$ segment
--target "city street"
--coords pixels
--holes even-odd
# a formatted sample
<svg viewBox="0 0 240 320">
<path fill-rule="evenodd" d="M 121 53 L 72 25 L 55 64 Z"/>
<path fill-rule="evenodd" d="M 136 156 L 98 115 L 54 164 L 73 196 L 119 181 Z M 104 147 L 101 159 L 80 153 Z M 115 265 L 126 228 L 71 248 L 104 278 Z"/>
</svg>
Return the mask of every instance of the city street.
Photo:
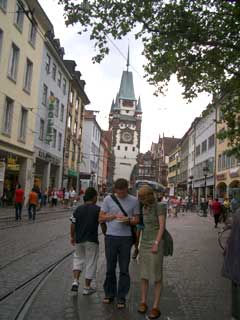
<svg viewBox="0 0 240 320">
<path fill-rule="evenodd" d="M 136 312 L 139 299 L 138 263 L 132 260 L 131 267 L 132 285 L 126 310 L 119 312 L 114 305 L 108 306 L 102 305 L 101 301 L 104 296 L 102 286 L 105 270 L 105 266 L 102 236 L 101 235 L 100 255 L 96 285 L 98 289 L 97 293 L 89 297 L 83 297 L 80 290 L 78 297 L 72 297 L 70 291 L 72 278 L 71 273 L 71 255 L 72 248 L 69 242 L 69 218 L 70 212 L 58 212 L 58 218 L 52 219 L 46 220 L 33 223 L 23 222 L 22 226 L 16 227 L 14 222 L 4 230 L 4 225 L 1 221 L 2 230 L 0 236 L 1 253 L 0 264 L 0 319 L 32 319 L 36 320 L 55 319 L 63 320 L 78 319 L 145 319 Z M 202 218 L 192 213 L 187 215 L 168 219 L 168 227 L 174 238 L 175 251 L 174 256 L 165 259 L 164 287 L 161 304 L 162 320 L 196 320 L 200 319 L 215 320 L 230 320 L 230 283 L 221 277 L 222 252 L 217 243 L 217 232 L 214 228 L 210 217 Z M 150 301 L 152 297 L 150 293 Z"/>
</svg>

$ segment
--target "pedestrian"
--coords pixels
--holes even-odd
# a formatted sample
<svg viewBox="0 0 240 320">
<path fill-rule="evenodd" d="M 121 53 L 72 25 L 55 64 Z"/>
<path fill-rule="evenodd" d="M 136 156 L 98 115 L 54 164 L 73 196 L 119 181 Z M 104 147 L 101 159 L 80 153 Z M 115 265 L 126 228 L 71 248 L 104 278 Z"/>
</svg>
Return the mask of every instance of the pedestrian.
<svg viewBox="0 0 240 320">
<path fill-rule="evenodd" d="M 52 201 L 52 207 L 55 206 L 56 207 L 57 206 L 58 198 L 58 193 L 55 187 L 52 192 L 52 199 L 51 197 Z"/>
<path fill-rule="evenodd" d="M 233 220 L 232 225 L 231 232 L 227 241 L 226 247 L 224 251 L 224 261 L 222 271 L 222 275 L 232 281 L 232 319 L 240 320 L 240 209 L 238 209 L 233 216 Z"/>
<path fill-rule="evenodd" d="M 133 238 L 131 230 L 131 226 L 136 226 L 139 222 L 139 203 L 137 198 L 128 194 L 128 180 L 120 178 L 115 181 L 114 186 L 114 190 L 115 194 L 105 197 L 101 209 L 99 222 L 101 223 L 106 222 L 107 228 L 105 239 L 105 250 L 107 266 L 106 275 L 104 286 L 105 297 L 103 303 L 108 304 L 112 303 L 116 297 L 117 299 L 117 309 L 123 309 L 126 305 L 126 297 L 130 288 L 130 281 L 129 268 L 131 249 L 133 242 Z M 116 276 L 116 268 L 118 262 L 120 272 L 118 282 Z"/>
<path fill-rule="evenodd" d="M 222 207 L 221 209 L 221 204 L 218 200 L 218 198 L 217 198 L 212 202 L 211 209 L 212 213 L 213 213 L 215 224 L 215 228 L 217 228 L 219 221 L 221 213 Z"/>
<path fill-rule="evenodd" d="M 69 189 L 66 189 L 64 195 L 64 207 L 67 208 L 69 207 L 69 202 L 70 194 L 68 190 Z"/>
<path fill-rule="evenodd" d="M 22 218 L 22 209 L 24 201 L 24 190 L 22 189 L 20 184 L 19 183 L 15 192 L 15 220 L 21 220 Z"/>
<path fill-rule="evenodd" d="M 69 195 L 70 197 L 70 206 L 72 207 L 74 203 L 74 201 L 76 197 L 76 192 L 73 187 L 71 187 Z"/>
<path fill-rule="evenodd" d="M 34 187 L 31 192 L 29 194 L 29 201 L 28 214 L 29 220 L 31 220 L 35 221 L 36 215 L 36 210 L 38 203 L 38 195 Z"/>
<path fill-rule="evenodd" d="M 233 196 L 231 200 L 231 201 L 230 205 L 232 213 L 235 214 L 235 213 L 239 207 L 239 205 L 240 205 L 238 200 L 237 200 L 235 196 Z"/>
<path fill-rule="evenodd" d="M 46 207 L 48 200 L 48 189 L 46 188 L 43 194 L 43 206 Z"/>
<path fill-rule="evenodd" d="M 226 223 L 227 223 L 229 217 L 230 209 L 230 202 L 228 198 L 226 196 L 223 203 L 223 222 Z"/>
<path fill-rule="evenodd" d="M 156 319 L 160 317 L 161 313 L 159 308 L 162 283 L 164 244 L 163 236 L 165 228 L 166 218 L 167 212 L 165 203 L 157 203 L 154 192 L 150 186 L 142 186 L 139 191 L 139 198 L 143 205 L 144 228 L 141 239 L 139 257 L 141 284 L 141 301 L 138 308 L 138 312 L 145 314 L 148 308 L 147 303 L 147 297 L 149 282 L 154 282 L 154 293 L 153 306 L 148 315 L 148 319 Z"/>
<path fill-rule="evenodd" d="M 80 274 L 82 273 L 84 266 L 86 267 L 85 274 L 85 286 L 83 290 L 83 295 L 89 295 L 94 293 L 97 291 L 91 286 L 92 280 L 96 278 L 97 263 L 99 251 L 98 231 L 99 217 L 100 207 L 96 205 L 97 199 L 97 192 L 94 188 L 90 187 L 86 191 L 84 198 L 84 204 L 77 207 L 73 214 L 71 218 L 71 244 L 75 246 L 75 250 L 73 260 L 73 273 L 74 279 L 71 291 L 74 292 L 78 292 Z"/>
</svg>

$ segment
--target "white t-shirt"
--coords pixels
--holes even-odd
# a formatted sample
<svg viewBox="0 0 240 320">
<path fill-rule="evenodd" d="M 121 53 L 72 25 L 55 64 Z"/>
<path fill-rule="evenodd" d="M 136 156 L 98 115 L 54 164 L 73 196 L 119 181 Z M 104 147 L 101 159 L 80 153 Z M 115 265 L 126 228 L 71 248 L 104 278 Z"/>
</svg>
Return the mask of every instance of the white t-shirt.
<svg viewBox="0 0 240 320">
<path fill-rule="evenodd" d="M 64 197 L 67 201 L 69 198 L 69 192 L 67 191 L 65 191 Z"/>
<path fill-rule="evenodd" d="M 74 190 L 72 191 L 70 191 L 70 197 L 73 198 L 76 196 L 76 191 Z"/>
</svg>

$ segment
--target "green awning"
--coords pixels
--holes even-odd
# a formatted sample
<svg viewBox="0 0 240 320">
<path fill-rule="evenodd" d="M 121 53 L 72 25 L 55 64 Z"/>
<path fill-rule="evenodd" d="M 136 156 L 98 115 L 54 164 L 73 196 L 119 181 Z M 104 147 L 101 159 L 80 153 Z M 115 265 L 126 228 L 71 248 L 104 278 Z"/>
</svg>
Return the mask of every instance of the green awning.
<svg viewBox="0 0 240 320">
<path fill-rule="evenodd" d="M 77 177 L 78 176 L 78 172 L 72 169 L 68 169 L 68 176 L 73 177 Z"/>
</svg>

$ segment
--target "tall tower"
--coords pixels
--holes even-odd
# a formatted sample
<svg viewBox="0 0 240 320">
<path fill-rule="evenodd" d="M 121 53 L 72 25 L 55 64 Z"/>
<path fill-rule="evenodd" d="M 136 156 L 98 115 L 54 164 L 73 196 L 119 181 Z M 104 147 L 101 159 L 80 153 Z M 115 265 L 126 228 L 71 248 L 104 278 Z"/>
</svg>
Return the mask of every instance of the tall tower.
<svg viewBox="0 0 240 320">
<path fill-rule="evenodd" d="M 112 101 L 111 109 L 109 117 L 109 129 L 112 134 L 113 165 L 113 179 L 114 181 L 119 178 L 124 178 L 130 181 L 131 175 L 135 166 L 137 163 L 137 157 L 140 151 L 140 142 L 141 130 L 142 112 L 140 96 L 138 101 L 135 96 L 132 72 L 129 71 L 129 51 L 128 49 L 127 70 L 123 71 L 119 91 L 116 96 L 115 100 Z"/>
</svg>

